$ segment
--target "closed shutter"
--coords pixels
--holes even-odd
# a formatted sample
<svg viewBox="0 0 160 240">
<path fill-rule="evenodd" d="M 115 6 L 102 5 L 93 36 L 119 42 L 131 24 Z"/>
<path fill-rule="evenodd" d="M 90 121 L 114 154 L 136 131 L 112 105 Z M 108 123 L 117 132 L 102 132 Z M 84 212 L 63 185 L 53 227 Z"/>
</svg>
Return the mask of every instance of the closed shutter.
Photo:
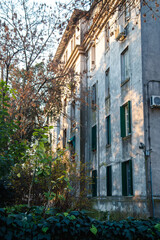
<svg viewBox="0 0 160 240">
<path fill-rule="evenodd" d="M 129 119 L 128 123 L 129 125 L 128 127 L 129 131 L 128 129 L 130 135 L 131 133 L 131 101 L 128 101 L 128 111 Z"/>
<path fill-rule="evenodd" d="M 97 195 L 97 170 L 93 170 L 92 173 L 92 197 L 96 197 Z"/>
<path fill-rule="evenodd" d="M 129 160 L 129 173 L 128 184 L 129 190 L 128 195 L 133 195 L 133 184 L 132 171 L 132 160 Z"/>
<path fill-rule="evenodd" d="M 107 177 L 106 175 L 107 185 L 106 183 L 107 189 L 107 196 L 112 196 L 112 167 L 110 166 L 109 165 L 106 169 L 106 173 Z"/>
<path fill-rule="evenodd" d="M 110 145 L 111 143 L 111 122 L 110 117 L 109 115 L 106 119 L 106 130 L 107 136 L 106 134 L 107 140 L 107 145 Z"/>
<path fill-rule="evenodd" d="M 125 137 L 126 136 L 126 132 L 125 119 L 125 108 L 126 107 L 122 106 L 120 108 L 120 119 L 121 133 L 121 137 Z"/>
<path fill-rule="evenodd" d="M 92 151 L 95 151 L 97 148 L 97 126 L 95 125 L 96 126 L 92 127 Z"/>
<path fill-rule="evenodd" d="M 127 196 L 127 181 L 126 166 L 126 162 L 123 162 L 122 165 L 122 194 L 123 196 Z"/>
</svg>

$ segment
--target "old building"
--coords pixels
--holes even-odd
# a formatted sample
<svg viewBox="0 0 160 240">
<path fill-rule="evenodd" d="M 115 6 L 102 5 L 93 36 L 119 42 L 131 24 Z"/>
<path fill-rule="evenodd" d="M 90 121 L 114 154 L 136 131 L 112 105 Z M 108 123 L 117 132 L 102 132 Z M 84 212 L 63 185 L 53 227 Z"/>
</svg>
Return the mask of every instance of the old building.
<svg viewBox="0 0 160 240">
<path fill-rule="evenodd" d="M 160 61 L 160 20 L 155 18 L 146 5 L 142 6 L 142 1 L 116 1 L 107 1 L 93 2 L 89 11 L 75 10 L 72 16 L 55 55 L 54 60 L 59 64 L 63 64 L 64 71 L 68 71 L 69 68 L 73 68 L 77 76 L 77 84 L 76 89 L 77 99 L 62 99 L 64 111 L 54 129 L 54 137 L 53 148 L 55 150 L 58 142 L 63 148 L 69 143 L 71 152 L 71 160 L 78 161 L 86 164 L 86 172 L 92 179 L 92 185 L 88 186 L 88 197 L 90 197 L 93 207 L 102 211 L 124 211 L 132 214 L 151 215 L 160 216 L 160 151 L 159 142 L 160 128 L 159 124 L 160 118 L 160 69 L 159 65 Z"/>
</svg>

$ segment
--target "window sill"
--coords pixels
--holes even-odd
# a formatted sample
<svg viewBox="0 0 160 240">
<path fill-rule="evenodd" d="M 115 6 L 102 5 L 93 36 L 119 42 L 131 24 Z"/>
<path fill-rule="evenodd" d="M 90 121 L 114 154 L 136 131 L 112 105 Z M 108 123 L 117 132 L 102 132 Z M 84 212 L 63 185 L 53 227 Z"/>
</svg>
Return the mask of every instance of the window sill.
<svg viewBox="0 0 160 240">
<path fill-rule="evenodd" d="M 130 77 L 126 79 L 121 83 L 121 87 L 124 86 L 128 81 L 129 83 Z"/>
<path fill-rule="evenodd" d="M 130 132 L 130 134 L 124 137 L 121 138 L 124 140 L 124 141 L 130 139 L 132 134 Z"/>
<path fill-rule="evenodd" d="M 106 144 L 106 148 L 110 148 L 111 146 L 111 144 Z"/>
</svg>

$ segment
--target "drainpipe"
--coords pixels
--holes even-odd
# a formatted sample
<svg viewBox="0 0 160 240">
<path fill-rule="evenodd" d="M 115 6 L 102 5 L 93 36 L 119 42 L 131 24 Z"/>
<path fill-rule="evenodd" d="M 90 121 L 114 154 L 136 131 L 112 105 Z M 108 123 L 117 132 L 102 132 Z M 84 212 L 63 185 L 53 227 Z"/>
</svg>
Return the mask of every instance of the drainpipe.
<svg viewBox="0 0 160 240">
<path fill-rule="evenodd" d="M 98 197 L 100 197 L 100 140 L 99 142 L 100 137 L 99 139 L 100 136 L 99 131 L 100 133 L 99 128 L 99 97 L 98 99 L 98 108 L 97 106 L 98 114 L 98 129 L 97 127 L 98 132 L 97 137 L 98 135 Z M 97 81 L 97 85 L 98 87 L 98 83 Z"/>
</svg>

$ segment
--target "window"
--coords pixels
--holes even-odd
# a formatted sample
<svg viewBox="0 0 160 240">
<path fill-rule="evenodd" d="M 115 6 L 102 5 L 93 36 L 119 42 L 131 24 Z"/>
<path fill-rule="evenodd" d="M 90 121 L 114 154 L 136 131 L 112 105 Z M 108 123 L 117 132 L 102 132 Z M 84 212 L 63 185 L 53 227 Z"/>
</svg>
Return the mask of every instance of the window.
<svg viewBox="0 0 160 240">
<path fill-rule="evenodd" d="M 96 110 L 96 85 L 95 83 L 92 87 L 92 110 Z"/>
<path fill-rule="evenodd" d="M 71 158 L 73 160 L 75 160 L 75 147 L 76 141 L 75 143 L 76 140 L 74 135 L 73 137 L 72 137 L 68 140 L 70 152 Z"/>
<path fill-rule="evenodd" d="M 108 98 L 110 94 L 110 84 L 109 73 L 109 69 L 107 69 L 107 71 L 105 73 L 105 98 Z"/>
<path fill-rule="evenodd" d="M 106 180 L 107 192 L 107 196 L 112 196 L 112 167 L 110 166 L 109 165 L 106 169 Z"/>
<path fill-rule="evenodd" d="M 92 197 L 97 197 L 97 170 L 93 170 L 92 173 Z"/>
<path fill-rule="evenodd" d="M 91 48 L 91 67 L 94 68 L 95 66 L 96 55 L 95 48 L 95 43 Z"/>
<path fill-rule="evenodd" d="M 97 147 L 97 126 L 96 125 L 92 127 L 92 151 L 96 151 Z"/>
<path fill-rule="evenodd" d="M 128 47 L 121 55 L 121 81 L 122 83 L 126 81 L 127 79 L 128 81 L 130 77 L 129 72 L 129 54 Z"/>
<path fill-rule="evenodd" d="M 128 160 L 130 161 L 123 162 L 122 165 L 122 195 L 125 196 L 129 196 L 133 195 L 133 188 L 132 173 L 132 160 Z"/>
<path fill-rule="evenodd" d="M 110 35 L 109 28 L 109 22 L 107 22 L 107 24 L 105 28 L 105 49 L 108 50 L 109 48 L 109 33 Z"/>
<path fill-rule="evenodd" d="M 128 100 L 127 104 L 124 105 L 120 107 L 120 113 L 121 129 L 121 137 L 125 137 L 131 134 L 131 102 L 129 101 Z"/>
<path fill-rule="evenodd" d="M 67 101 L 68 100 L 64 99 L 64 114 L 66 114 L 67 110 Z"/>
<path fill-rule="evenodd" d="M 65 128 L 63 131 L 63 148 L 67 148 L 66 147 L 67 133 Z"/>
<path fill-rule="evenodd" d="M 111 144 L 111 126 L 110 115 L 106 117 L 106 144 L 109 145 Z"/>
</svg>

